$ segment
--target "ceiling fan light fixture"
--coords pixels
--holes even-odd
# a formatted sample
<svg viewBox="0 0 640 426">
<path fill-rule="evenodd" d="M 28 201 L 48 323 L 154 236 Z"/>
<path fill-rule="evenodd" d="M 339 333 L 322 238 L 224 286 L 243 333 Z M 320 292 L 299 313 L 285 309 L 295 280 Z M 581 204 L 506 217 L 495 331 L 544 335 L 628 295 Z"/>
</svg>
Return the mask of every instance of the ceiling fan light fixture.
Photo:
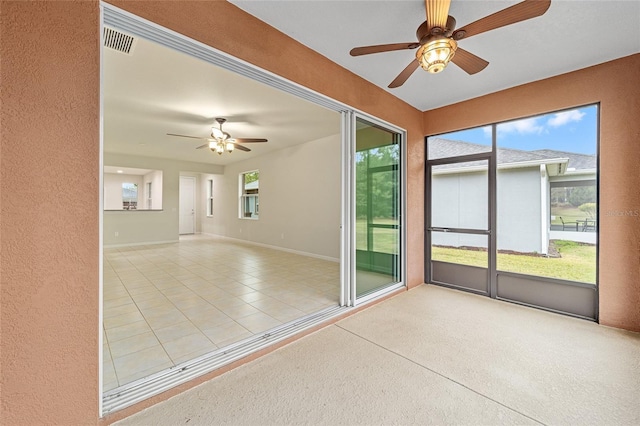
<svg viewBox="0 0 640 426">
<path fill-rule="evenodd" d="M 234 149 L 234 143 L 230 141 L 227 141 L 226 144 L 226 148 L 227 152 L 232 153 Z"/>
<path fill-rule="evenodd" d="M 222 155 L 224 153 L 225 149 L 225 147 L 223 143 L 218 143 L 215 149 L 217 154 Z"/>
<path fill-rule="evenodd" d="M 423 69 L 431 73 L 439 73 L 446 67 L 453 57 L 457 48 L 457 42 L 454 40 L 441 35 L 437 35 L 430 38 L 431 39 L 417 50 L 416 54 L 416 58 Z"/>
</svg>

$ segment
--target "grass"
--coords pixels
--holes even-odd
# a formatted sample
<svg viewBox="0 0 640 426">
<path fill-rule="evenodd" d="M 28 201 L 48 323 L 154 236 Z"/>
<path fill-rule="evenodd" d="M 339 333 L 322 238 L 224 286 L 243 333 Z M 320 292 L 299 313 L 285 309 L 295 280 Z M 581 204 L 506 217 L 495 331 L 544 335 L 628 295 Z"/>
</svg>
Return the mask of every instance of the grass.
<svg viewBox="0 0 640 426">
<path fill-rule="evenodd" d="M 570 241 L 556 240 L 555 245 L 561 257 L 557 258 L 552 258 L 522 254 L 515 254 L 499 253 L 497 257 L 497 269 L 502 271 L 562 279 L 595 284 L 596 274 L 596 251 L 595 246 L 582 244 Z M 488 259 L 486 251 L 470 250 L 439 247 L 433 246 L 432 251 L 433 260 L 474 266 L 487 267 Z M 398 230 L 381 228 L 374 228 L 373 233 L 373 250 L 377 252 L 397 254 L 398 250 Z M 366 220 L 356 220 L 356 249 L 361 250 L 367 250 L 367 225 Z M 377 219 L 376 223 L 393 224 L 393 220 Z M 575 208 L 573 208 L 581 214 L 580 219 L 584 219 L 584 213 Z M 562 215 L 567 222 L 571 216 Z"/>
<path fill-rule="evenodd" d="M 582 244 L 570 241 L 558 240 L 554 242 L 561 257 L 557 258 L 552 258 L 522 254 L 516 254 L 498 253 L 497 258 L 497 270 L 503 271 L 575 281 L 595 284 L 596 272 L 596 246 Z M 487 252 L 461 249 L 438 247 L 433 246 L 432 251 L 432 259 L 440 261 L 455 263 L 474 266 L 487 267 Z"/>
<path fill-rule="evenodd" d="M 373 250 L 377 252 L 394 254 L 398 254 L 399 234 L 399 229 L 383 228 L 373 228 L 372 233 Z M 367 250 L 367 221 L 364 219 L 356 219 L 356 248 L 359 250 Z M 397 221 L 393 219 L 374 219 L 374 223 L 388 225 L 397 224 Z"/>
<path fill-rule="evenodd" d="M 551 224 L 556 225 L 563 225 L 559 217 L 561 216 L 565 223 L 572 222 L 575 224 L 576 221 L 581 221 L 589 217 L 586 213 L 580 210 L 576 207 L 570 206 L 551 206 L 551 216 L 554 217 L 551 221 Z"/>
</svg>

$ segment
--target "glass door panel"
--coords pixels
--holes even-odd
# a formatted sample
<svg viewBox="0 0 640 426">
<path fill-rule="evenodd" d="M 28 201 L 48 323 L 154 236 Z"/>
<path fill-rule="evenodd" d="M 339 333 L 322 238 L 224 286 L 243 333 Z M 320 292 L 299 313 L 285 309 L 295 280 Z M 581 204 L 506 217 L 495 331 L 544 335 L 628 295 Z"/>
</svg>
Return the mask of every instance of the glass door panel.
<svg viewBox="0 0 640 426">
<path fill-rule="evenodd" d="M 356 118 L 355 189 L 355 204 L 356 226 L 355 238 L 356 256 L 356 298 L 360 297 L 392 284 L 400 282 L 400 179 L 400 135 L 361 119 Z"/>
</svg>

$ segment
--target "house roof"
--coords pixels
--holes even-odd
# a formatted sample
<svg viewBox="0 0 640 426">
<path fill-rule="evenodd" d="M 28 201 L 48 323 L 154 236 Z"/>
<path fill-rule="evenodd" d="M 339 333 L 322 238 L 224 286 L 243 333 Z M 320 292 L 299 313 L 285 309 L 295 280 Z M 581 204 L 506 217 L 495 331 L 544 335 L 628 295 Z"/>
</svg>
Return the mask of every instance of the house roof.
<svg viewBox="0 0 640 426">
<path fill-rule="evenodd" d="M 506 166 L 530 162 L 548 163 L 557 160 L 557 162 L 566 162 L 568 158 L 567 168 L 577 170 L 596 169 L 596 156 L 546 149 L 542 150 L 528 151 L 509 148 L 498 148 L 497 157 L 498 165 Z M 447 139 L 435 137 L 428 138 L 428 158 L 433 159 L 446 158 L 481 153 L 490 151 L 490 146 L 461 141 Z M 437 166 L 438 169 L 455 168 L 467 168 L 478 164 L 476 162 L 466 162 Z"/>
<path fill-rule="evenodd" d="M 546 156 L 548 158 L 569 158 L 568 168 L 577 170 L 596 169 L 597 165 L 597 160 L 595 155 L 591 155 L 546 149 L 544 150 L 537 150 L 532 152 Z"/>
</svg>

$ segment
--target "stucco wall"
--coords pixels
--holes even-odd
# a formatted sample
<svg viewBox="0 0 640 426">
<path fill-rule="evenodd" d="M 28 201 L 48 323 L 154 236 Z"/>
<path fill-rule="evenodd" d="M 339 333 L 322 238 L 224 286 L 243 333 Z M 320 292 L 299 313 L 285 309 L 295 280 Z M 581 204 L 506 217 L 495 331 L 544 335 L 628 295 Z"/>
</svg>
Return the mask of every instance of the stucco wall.
<svg viewBox="0 0 640 426">
<path fill-rule="evenodd" d="M 637 166 L 640 162 L 640 151 L 637 146 L 640 135 L 640 84 L 640 53 L 625 58 L 552 78 L 531 83 L 424 113 L 424 127 L 426 134 L 436 134 L 583 105 L 600 102 L 600 195 L 599 206 L 600 250 L 599 254 L 600 320 L 602 324 L 640 331 L 640 282 L 637 278 L 640 274 L 640 217 L 632 215 L 615 215 L 616 212 L 640 211 L 640 175 L 637 171 Z"/>
<path fill-rule="evenodd" d="M 1 102 L 1 214 L 0 307 L 2 350 L 0 356 L 3 424 L 94 424 L 98 422 L 99 284 L 99 63 L 99 4 L 95 0 L 59 2 L 1 1 L 0 52 L 2 56 Z M 226 2 L 114 2 L 114 4 L 166 27 L 224 51 L 408 130 L 409 154 L 408 174 L 415 177 L 409 183 L 409 242 L 409 285 L 422 283 L 423 171 L 422 113 Z M 144 405 L 169 397 L 167 393 L 119 414 L 131 413 Z M 164 210 L 172 202 L 164 199 Z M 219 22 L 234 22 L 222 27 Z"/>
<path fill-rule="evenodd" d="M 99 185 L 99 12 L 97 3 L 88 1 L 50 2 L 2 1 L 0 5 L 1 109 L 0 206 L 0 259 L 1 393 L 0 422 L 4 425 L 74 425 L 95 423 L 98 416 L 99 332 L 99 231 L 98 209 L 100 196 Z"/>
</svg>

